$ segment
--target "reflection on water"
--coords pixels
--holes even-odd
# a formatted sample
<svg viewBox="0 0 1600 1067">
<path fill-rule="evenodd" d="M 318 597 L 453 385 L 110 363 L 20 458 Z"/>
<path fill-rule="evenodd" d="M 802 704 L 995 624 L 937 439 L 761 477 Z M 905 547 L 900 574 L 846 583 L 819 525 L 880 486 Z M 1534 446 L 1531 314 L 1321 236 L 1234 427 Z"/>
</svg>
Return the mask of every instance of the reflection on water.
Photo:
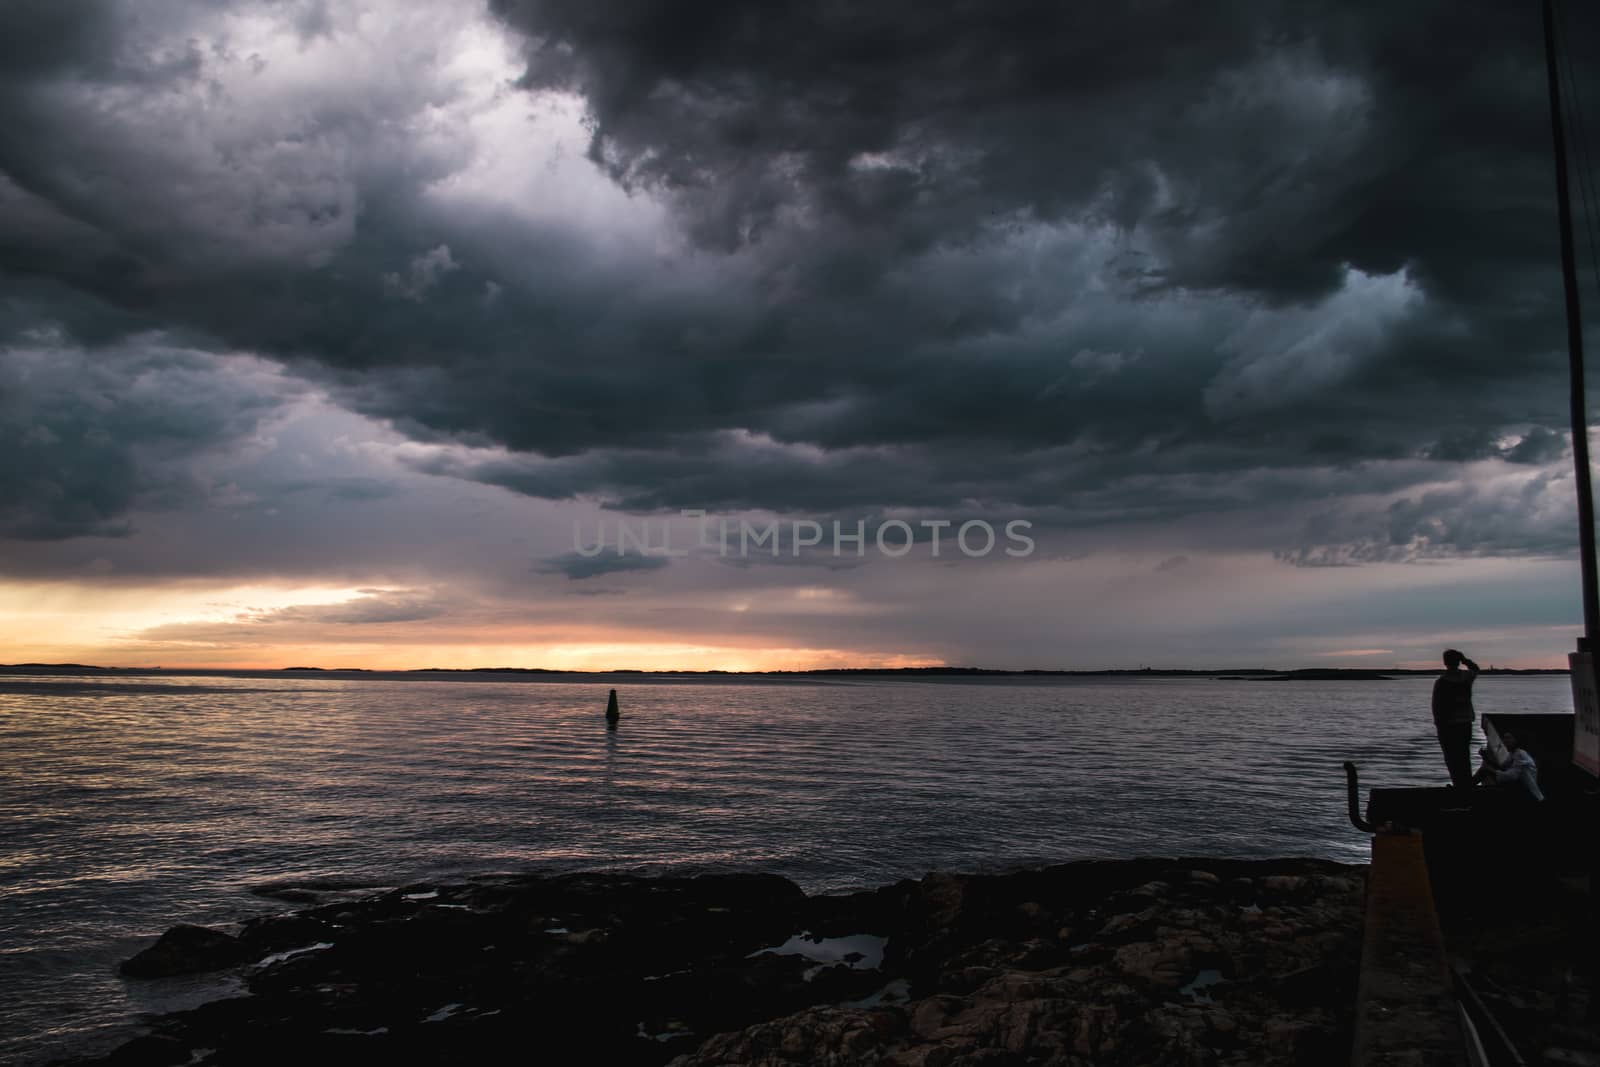
<svg viewBox="0 0 1600 1067">
<path fill-rule="evenodd" d="M 163 679 L 120 678 L 107 688 L 72 679 L 0 684 L 0 815 L 5 825 L 0 881 L 0 1060 L 35 1052 L 50 1041 L 112 1039 L 149 988 L 124 987 L 112 967 L 142 941 L 176 922 L 224 923 L 280 905 L 248 894 L 251 887 L 288 879 L 337 878 L 394 883 L 492 870 L 606 868 L 645 872 L 731 868 L 774 870 L 813 890 L 870 886 L 935 869 L 970 870 L 1093 857 L 1188 853 L 1244 857 L 1308 855 L 1363 862 L 1366 841 L 1345 822 L 1341 761 L 1355 758 L 1369 784 L 1436 784 L 1444 779 L 1428 712 L 1429 679 L 1331 683 L 1167 679 L 767 684 L 625 684 L 626 718 L 614 732 L 603 721 L 607 684 L 310 679 Z M 1570 711 L 1565 677 L 1481 678 L 1476 691 L 1480 711 Z"/>
</svg>

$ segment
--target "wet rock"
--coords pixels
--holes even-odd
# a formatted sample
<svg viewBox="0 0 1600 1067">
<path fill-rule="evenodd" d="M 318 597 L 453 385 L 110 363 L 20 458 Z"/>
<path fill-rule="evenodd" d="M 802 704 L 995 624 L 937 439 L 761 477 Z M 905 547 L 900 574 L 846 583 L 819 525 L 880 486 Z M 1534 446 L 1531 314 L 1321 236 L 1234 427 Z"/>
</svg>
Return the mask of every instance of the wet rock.
<svg viewBox="0 0 1600 1067">
<path fill-rule="evenodd" d="M 1264 1043 L 1266 1050 L 1278 1056 L 1290 1059 L 1297 1058 L 1307 1045 L 1315 1030 L 1313 1024 L 1305 1019 L 1278 1016 L 1267 1020 L 1263 1028 Z"/>
<path fill-rule="evenodd" d="M 1297 875 L 1274 875 L 1262 879 L 1260 885 L 1264 895 L 1282 900 L 1309 900 L 1314 894 L 1317 888 L 1309 878 Z"/>
<path fill-rule="evenodd" d="M 1027 928 L 1041 931 L 1054 925 L 1054 917 L 1051 911 L 1036 901 L 1028 901 L 1018 905 L 1015 910 Z"/>
<path fill-rule="evenodd" d="M 306 915 L 275 915 L 255 918 L 244 923 L 238 936 L 247 957 L 256 958 L 333 939 L 339 927 Z"/>
<path fill-rule="evenodd" d="M 132 1040 L 119 1048 L 106 1061 L 115 1067 L 161 1067 L 188 1063 L 192 1056 L 187 1045 L 176 1040 L 155 1035 L 146 1035 Z"/>
<path fill-rule="evenodd" d="M 1012 957 L 1011 965 L 1022 970 L 1037 971 L 1059 966 L 1069 958 L 1069 949 L 1058 940 L 1033 939 L 1024 943 Z"/>
<path fill-rule="evenodd" d="M 971 993 L 1002 973 L 998 968 L 991 966 L 975 965 L 971 966 L 959 966 L 942 972 L 939 984 L 941 990 L 957 994 Z"/>
<path fill-rule="evenodd" d="M 1220 892 L 1229 902 L 1235 905 L 1242 905 L 1249 904 L 1255 901 L 1259 894 L 1259 889 L 1254 879 L 1240 876 L 1227 879 L 1223 881 Z"/>
<path fill-rule="evenodd" d="M 223 969 L 244 961 L 246 950 L 237 938 L 223 932 L 195 925 L 178 925 L 166 931 L 154 944 L 121 963 L 118 971 L 125 976 L 139 978 L 153 978 L 202 973 Z"/>
<path fill-rule="evenodd" d="M 936 1037 L 948 1028 L 950 1018 L 964 1008 L 966 1001 L 959 996 L 945 995 L 935 995 L 922 1000 L 911 1010 L 909 1024 L 912 1031 L 917 1034 L 928 1037 Z"/>
<path fill-rule="evenodd" d="M 1299 1063 L 1343 1047 L 1359 941 L 1360 871 L 1317 861 L 1229 862 L 1188 859 L 1071 864 L 1004 875 L 935 875 L 849 896 L 808 898 L 789 882 L 768 876 L 645 879 L 619 875 L 501 876 L 455 885 L 423 885 L 247 922 L 236 940 L 252 963 L 244 977 L 252 995 L 156 1020 L 144 1055 L 180 1062 L 487 1061 L 535 1033 L 544 1059 L 623 1065 L 872 1064 L 918 1067 L 987 1063 Z M 882 957 L 812 959 L 770 949 L 800 946 L 869 933 L 882 940 Z"/>
<path fill-rule="evenodd" d="M 954 925 L 966 902 L 967 878 L 939 873 L 934 873 L 925 878 L 920 887 L 920 894 L 928 924 L 935 929 L 948 928 Z"/>
<path fill-rule="evenodd" d="M 905 1022 L 899 1012 L 843 1010 L 832 1008 L 815 1008 L 781 1020 L 758 1024 L 743 1031 L 713 1036 L 691 1055 L 672 1060 L 672 1064 L 736 1064 L 760 1067 L 794 1064 L 836 1065 L 873 1063 L 876 1058 L 872 1053 L 902 1030 Z"/>
<path fill-rule="evenodd" d="M 1114 955 L 1114 964 L 1122 973 L 1165 989 L 1176 989 L 1198 971 L 1191 954 L 1181 945 L 1157 942 L 1136 942 L 1119 948 Z"/>
<path fill-rule="evenodd" d="M 1087 1007 L 1079 1013 L 1073 1037 L 1073 1050 L 1085 1057 L 1104 1056 L 1115 1051 L 1116 1043 L 1115 1039 L 1119 1018 L 1116 1006 L 1109 1004 L 1095 1004 Z"/>
<path fill-rule="evenodd" d="M 1145 939 L 1154 931 L 1157 920 L 1161 913 L 1159 908 L 1152 906 L 1136 912 L 1126 912 L 1112 917 L 1098 931 L 1096 938 L 1103 943 L 1116 944 Z"/>
</svg>

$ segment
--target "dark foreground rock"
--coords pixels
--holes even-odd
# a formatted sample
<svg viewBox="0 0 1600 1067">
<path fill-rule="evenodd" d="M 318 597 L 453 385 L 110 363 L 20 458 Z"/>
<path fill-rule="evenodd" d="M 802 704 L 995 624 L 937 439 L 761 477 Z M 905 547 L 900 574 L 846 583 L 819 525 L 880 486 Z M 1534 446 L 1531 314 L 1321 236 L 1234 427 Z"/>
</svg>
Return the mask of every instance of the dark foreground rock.
<svg viewBox="0 0 1600 1067">
<path fill-rule="evenodd" d="M 247 948 L 236 938 L 223 932 L 200 926 L 180 925 L 168 930 L 151 946 L 121 964 L 119 970 L 123 975 L 138 978 L 156 978 L 207 972 L 231 966 L 241 962 L 248 956 Z"/>
<path fill-rule="evenodd" d="M 236 936 L 249 995 L 152 1020 L 151 1033 L 95 1063 L 498 1062 L 512 1056 L 546 1062 L 701 1065 L 722 1064 L 1309 1064 L 1348 1061 L 1365 869 L 1309 860 L 1251 862 L 1148 860 L 1080 863 L 998 876 L 936 875 L 850 896 L 808 897 L 786 880 L 754 874 L 654 880 L 611 875 L 485 878 L 457 886 L 420 886 L 251 921 Z"/>
</svg>

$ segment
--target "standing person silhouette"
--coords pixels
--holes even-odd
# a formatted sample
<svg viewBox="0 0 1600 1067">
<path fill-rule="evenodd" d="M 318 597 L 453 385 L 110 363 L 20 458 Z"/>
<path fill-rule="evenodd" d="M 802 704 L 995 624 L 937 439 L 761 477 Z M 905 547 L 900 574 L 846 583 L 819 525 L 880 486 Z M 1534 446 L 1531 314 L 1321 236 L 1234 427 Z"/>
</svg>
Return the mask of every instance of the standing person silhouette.
<svg viewBox="0 0 1600 1067">
<path fill-rule="evenodd" d="M 1453 785 L 1469 789 L 1474 782 L 1471 755 L 1471 738 L 1475 717 L 1471 696 L 1472 684 L 1479 672 L 1479 666 L 1456 649 L 1446 649 L 1441 655 L 1446 670 L 1434 682 L 1431 704 L 1438 739 Z"/>
</svg>

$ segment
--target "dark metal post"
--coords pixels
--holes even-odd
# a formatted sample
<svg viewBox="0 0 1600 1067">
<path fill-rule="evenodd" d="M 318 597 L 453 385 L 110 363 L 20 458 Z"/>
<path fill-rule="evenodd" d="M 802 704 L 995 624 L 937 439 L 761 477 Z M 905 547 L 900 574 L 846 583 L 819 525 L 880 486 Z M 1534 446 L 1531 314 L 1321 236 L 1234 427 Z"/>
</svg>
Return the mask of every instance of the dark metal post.
<svg viewBox="0 0 1600 1067">
<path fill-rule="evenodd" d="M 1593 650 L 1600 635 L 1600 594 L 1597 590 L 1595 524 L 1587 429 L 1582 330 L 1567 170 L 1567 157 L 1555 39 L 1554 0 L 1543 0 L 1544 34 L 1556 173 L 1569 360 L 1572 443 L 1577 489 L 1585 636 L 1585 647 Z"/>
<path fill-rule="evenodd" d="M 1358 772 L 1356 765 L 1348 761 L 1343 764 L 1347 779 L 1347 811 L 1349 819 L 1358 830 L 1369 833 L 1375 832 L 1376 828 L 1362 816 L 1360 808 L 1360 798 Z"/>
</svg>

